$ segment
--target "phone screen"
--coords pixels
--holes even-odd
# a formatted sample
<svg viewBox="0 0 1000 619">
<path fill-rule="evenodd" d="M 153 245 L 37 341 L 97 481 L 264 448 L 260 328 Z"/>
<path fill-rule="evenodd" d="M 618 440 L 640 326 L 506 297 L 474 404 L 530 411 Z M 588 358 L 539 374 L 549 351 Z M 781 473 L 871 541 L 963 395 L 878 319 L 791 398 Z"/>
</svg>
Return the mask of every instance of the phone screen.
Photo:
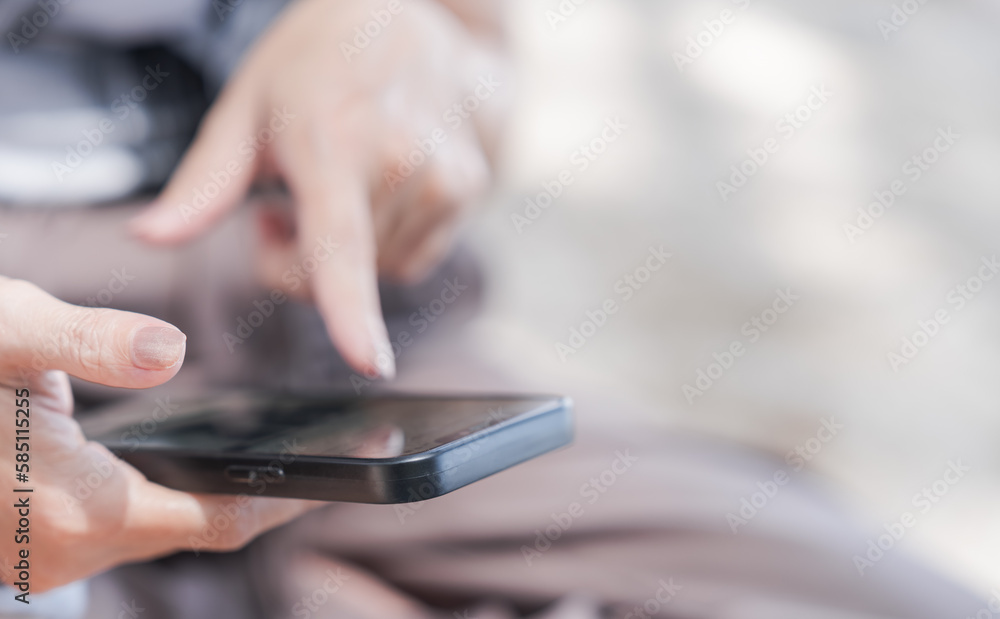
<svg viewBox="0 0 1000 619">
<path fill-rule="evenodd" d="M 90 437 L 118 451 L 160 448 L 235 453 L 308 455 L 353 458 L 388 458 L 420 453 L 448 443 L 538 408 L 551 400 L 544 398 L 511 398 L 507 399 L 394 397 L 342 398 L 298 397 L 234 393 L 203 400 L 172 406 L 173 410 L 125 419 L 119 416 L 115 424 Z"/>
</svg>

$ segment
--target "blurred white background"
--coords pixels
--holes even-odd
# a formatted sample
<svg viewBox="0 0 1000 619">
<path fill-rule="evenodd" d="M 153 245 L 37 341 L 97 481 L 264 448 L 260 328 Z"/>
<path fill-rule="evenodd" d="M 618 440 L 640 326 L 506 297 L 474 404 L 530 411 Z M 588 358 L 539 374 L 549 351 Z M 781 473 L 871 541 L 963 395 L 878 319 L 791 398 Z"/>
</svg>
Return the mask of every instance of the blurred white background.
<svg viewBox="0 0 1000 619">
<path fill-rule="evenodd" d="M 885 37 L 878 22 L 891 22 L 895 4 L 887 0 L 732 2 L 586 0 L 553 28 L 548 11 L 559 11 L 558 0 L 519 0 L 512 19 L 521 97 L 509 135 L 499 195 L 476 224 L 473 237 L 493 279 L 487 311 L 474 328 L 500 359 L 528 375 L 572 374 L 653 404 L 665 424 L 703 429 L 784 455 L 814 435 L 826 416 L 845 426 L 810 464 L 833 479 L 847 501 L 877 526 L 914 509 L 912 497 L 959 459 L 972 470 L 910 528 L 900 545 L 985 594 L 1000 582 L 1000 465 L 995 445 L 1000 434 L 1000 329 L 1000 278 L 985 283 L 960 311 L 946 296 L 976 274 L 982 259 L 1000 252 L 1000 211 L 996 208 L 1000 138 L 996 110 L 1000 108 L 1000 7 L 985 0 L 927 3 Z M 674 256 L 575 354 L 562 361 L 554 348 L 608 298 L 622 300 L 614 284 L 645 262 L 649 247 L 662 245 Z M 736 340 L 747 349 L 709 390 L 689 404 L 681 390 Z M 765 165 L 724 202 L 716 186 L 770 137 L 778 146 Z M 567 169 L 575 182 L 529 225 L 518 231 L 511 217 Z M 852 243 L 843 229 L 898 178 L 907 190 Z M 950 318 L 912 360 L 894 370 L 888 357 L 942 308 Z M 741 328 L 770 306 L 785 287 L 801 297 L 755 344 Z M 599 136 L 608 118 L 618 117 L 628 128 L 582 172 L 573 153 Z M 907 160 L 924 152 L 949 127 L 962 136 L 915 180 L 902 171 Z M 833 93 L 792 136 L 776 123 L 805 104 L 814 86 Z M 681 71 L 676 59 L 699 34 L 709 45 Z M 701 34 L 720 16 L 731 11 L 719 35 Z"/>
</svg>

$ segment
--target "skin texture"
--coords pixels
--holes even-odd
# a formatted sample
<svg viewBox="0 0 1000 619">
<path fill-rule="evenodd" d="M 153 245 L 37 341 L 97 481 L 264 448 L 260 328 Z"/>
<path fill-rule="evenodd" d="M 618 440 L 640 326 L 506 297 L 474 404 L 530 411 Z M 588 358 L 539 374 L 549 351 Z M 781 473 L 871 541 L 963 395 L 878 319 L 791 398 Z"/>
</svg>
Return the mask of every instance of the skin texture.
<svg viewBox="0 0 1000 619">
<path fill-rule="evenodd" d="M 362 52 L 346 58 L 343 48 L 385 3 L 301 0 L 294 3 L 259 40 L 206 116 L 195 140 L 161 197 L 131 224 L 132 233 L 151 244 L 174 245 L 195 238 L 243 203 L 254 184 L 279 181 L 290 190 L 293 207 L 261 209 L 259 243 L 259 272 L 263 286 L 283 287 L 282 273 L 316 253 L 319 241 L 326 243 L 307 293 L 317 304 L 333 342 L 356 370 L 391 378 L 395 370 L 378 298 L 378 277 L 410 282 L 423 278 L 447 254 L 464 215 L 490 183 L 489 162 L 508 95 L 499 46 L 498 10 L 484 0 L 450 11 L 448 2 L 409 0 Z M 36 594 L 127 562 L 140 561 L 184 549 L 228 551 L 319 504 L 297 500 L 194 495 L 156 486 L 97 444 L 86 440 L 72 414 L 72 397 L 67 375 L 115 387 L 144 388 L 168 382 L 183 364 L 184 345 L 151 348 L 138 346 L 136 335 L 143 327 L 155 327 L 159 342 L 183 336 L 170 324 L 139 314 L 74 306 L 59 301 L 28 282 L 0 278 L 0 416 L 11 421 L 0 425 L 0 460 L 0 492 L 12 497 L 16 461 L 14 421 L 19 407 L 30 411 L 31 561 L 31 591 Z M 437 128 L 447 133 L 432 155 L 396 184 L 385 176 Z M 444 111 L 468 98 L 487 77 L 500 85 L 454 128 L 443 120 Z M 180 207 L 236 159 L 242 166 L 216 195 L 192 214 Z M 12 535 L 0 536 L 0 580 L 9 584 L 16 580 L 17 546 Z M 287 122 L 248 159 L 242 158 L 238 145 L 271 125 L 278 112 Z M 18 511 L 7 502 L 0 510 L 0 531 L 17 529 Z M 386 434 L 386 450 L 393 445 L 391 432 Z"/>
<path fill-rule="evenodd" d="M 249 54 L 204 121 L 194 143 L 158 201 L 132 224 L 132 232 L 150 243 L 173 244 L 194 238 L 242 203 L 253 184 L 280 179 L 292 193 L 294 213 L 270 210 L 261 216 L 261 272 L 265 285 L 283 287 L 278 275 L 313 254 L 319 239 L 331 239 L 338 249 L 310 278 L 310 292 L 326 323 L 331 339 L 352 367 L 369 375 L 393 376 L 394 363 L 380 310 L 377 283 L 379 276 L 405 282 L 419 281 L 447 255 L 464 214 L 490 184 L 489 154 L 493 149 L 507 89 L 490 12 L 470 7 L 464 13 L 471 26 L 439 3 L 420 1 L 401 3 L 401 10 L 358 53 L 345 52 L 345 44 L 354 45 L 357 34 L 386 3 L 305 0 L 293 4 Z M 256 155 L 248 170 L 238 175 L 193 216 L 181 208 L 236 156 L 239 144 L 271 124 L 277 110 L 293 116 Z M 443 118 L 447 110 L 475 93 L 483 78 L 501 84 L 491 92 L 481 87 L 478 109 L 455 128 Z M 429 157 L 406 174 L 399 164 L 437 129 L 443 137 Z"/>
</svg>

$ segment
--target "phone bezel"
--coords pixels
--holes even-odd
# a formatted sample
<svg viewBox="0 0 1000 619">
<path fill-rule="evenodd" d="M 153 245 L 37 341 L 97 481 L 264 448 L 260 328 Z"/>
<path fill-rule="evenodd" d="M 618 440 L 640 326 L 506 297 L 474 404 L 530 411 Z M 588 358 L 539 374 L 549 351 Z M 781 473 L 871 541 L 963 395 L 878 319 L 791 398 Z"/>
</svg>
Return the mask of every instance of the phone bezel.
<svg viewBox="0 0 1000 619">
<path fill-rule="evenodd" d="M 564 396 L 513 394 L 419 394 L 383 393 L 372 397 L 381 399 L 490 401 L 511 399 L 537 401 L 538 406 L 506 420 L 419 453 L 389 458 L 334 457 L 300 454 L 285 462 L 281 453 L 229 452 L 112 442 L 103 443 L 113 453 L 145 474 L 151 481 L 183 491 L 369 503 L 390 504 L 427 500 L 445 494 L 572 442 L 572 401 Z M 308 398 L 333 399 L 338 396 L 306 394 Z"/>
</svg>

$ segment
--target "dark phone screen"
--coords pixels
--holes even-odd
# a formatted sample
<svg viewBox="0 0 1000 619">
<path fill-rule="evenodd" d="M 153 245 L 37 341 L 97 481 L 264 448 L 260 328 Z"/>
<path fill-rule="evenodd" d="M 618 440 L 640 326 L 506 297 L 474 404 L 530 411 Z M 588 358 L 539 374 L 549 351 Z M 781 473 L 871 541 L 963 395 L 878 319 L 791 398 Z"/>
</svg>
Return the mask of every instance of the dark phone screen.
<svg viewBox="0 0 1000 619">
<path fill-rule="evenodd" d="M 91 437 L 115 450 L 130 451 L 139 448 L 159 448 L 236 453 L 312 455 L 329 457 L 388 458 L 424 452 L 546 405 L 556 403 L 550 398 L 512 398 L 508 399 L 380 397 L 336 399 L 275 396 L 234 393 L 213 398 L 167 407 L 136 417 L 134 408 L 127 419 L 119 416 L 113 427 L 105 425 L 100 433 Z"/>
</svg>

